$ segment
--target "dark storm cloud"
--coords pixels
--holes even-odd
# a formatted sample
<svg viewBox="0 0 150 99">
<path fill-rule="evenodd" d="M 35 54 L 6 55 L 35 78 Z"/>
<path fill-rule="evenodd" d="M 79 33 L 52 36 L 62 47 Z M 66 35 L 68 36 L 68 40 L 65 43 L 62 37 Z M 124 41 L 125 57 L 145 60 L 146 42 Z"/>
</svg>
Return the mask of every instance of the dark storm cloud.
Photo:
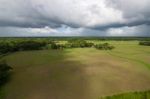
<svg viewBox="0 0 150 99">
<path fill-rule="evenodd" d="M 148 0 L 144 0 L 145 2 L 146 3 L 142 3 L 143 1 L 129 0 L 124 1 L 120 0 L 107 0 L 110 2 L 108 3 L 103 0 L 99 1 L 99 0 L 92 1 L 88 0 L 79 1 L 75 0 L 45 0 L 10 0 L 12 1 L 4 0 L 0 0 L 0 6 L 1 4 L 0 11 L 0 26 L 4 26 L 25 27 L 34 27 L 32 28 L 49 26 L 55 28 L 55 27 L 59 27 L 63 24 L 73 27 L 79 28 L 80 27 L 95 28 L 95 29 L 99 28 L 100 29 L 113 27 L 132 26 L 146 24 L 150 24 L 150 18 L 149 20 L 150 15 L 150 11 L 148 9 L 148 5 L 149 1 Z M 139 4 L 138 9 L 135 8 L 138 8 L 134 5 Z M 85 3 L 87 4 L 82 4 Z M 71 5 L 66 5 L 69 4 Z"/>
<path fill-rule="evenodd" d="M 128 23 L 124 24 L 126 23 L 117 23 L 111 24 L 104 26 L 96 26 L 90 27 L 88 28 L 99 30 L 106 30 L 110 28 L 118 28 L 127 27 L 125 26 L 129 27 L 133 27 L 143 25 L 150 25 L 150 21 L 144 20 L 146 21 L 139 20 L 139 21 Z"/>
<path fill-rule="evenodd" d="M 123 33 L 123 31 L 132 30 L 136 28 L 138 31 L 142 30 L 144 36 L 145 35 L 149 35 L 149 31 L 148 32 L 147 29 L 149 30 L 150 21 L 150 12 L 149 7 L 150 1 L 148 0 L 138 0 L 140 1 L 134 0 L 0 0 L 0 35 L 5 32 L 6 33 L 2 35 L 9 35 L 9 32 L 14 32 L 14 35 L 19 34 L 20 30 L 22 33 L 29 32 L 26 34 L 32 35 L 36 35 L 32 33 L 35 32 L 43 32 L 39 35 L 46 31 L 49 33 L 52 31 L 59 32 L 56 35 L 69 35 L 74 35 L 72 34 L 79 35 L 108 35 L 113 32 L 119 31 Z M 142 35 L 141 33 L 137 33 L 137 31 L 134 31 L 134 33 L 132 33 L 128 31 L 127 35 L 131 35 L 129 33 L 136 35 Z M 60 27 L 63 33 L 61 34 Z M 65 25 L 67 28 L 62 27 Z M 49 29 L 48 29 L 44 27 L 49 27 Z M 78 32 L 79 33 L 74 33 L 74 32 Z M 53 32 L 52 35 L 54 35 Z M 126 34 L 121 34 L 124 35 Z"/>
<path fill-rule="evenodd" d="M 107 22 L 107 17 L 106 19 L 105 16 L 109 15 L 109 13 L 116 14 L 118 13 L 111 10 L 107 9 L 107 7 L 103 7 L 104 4 L 104 1 L 102 0 L 97 6 L 98 0 L 92 2 L 89 0 L 80 1 L 74 0 L 49 0 L 10 0 L 12 1 L 6 0 L 0 0 L 0 26 L 28 27 L 41 27 L 45 26 L 56 27 L 60 26 L 63 24 L 67 25 L 71 27 L 77 27 L 75 28 L 84 27 L 92 27 L 93 25 L 97 25 L 101 24 L 101 25 L 105 24 L 105 20 L 107 24 L 112 23 L 113 21 L 117 21 L 118 19 L 117 20 L 113 18 L 108 20 Z M 104 18 L 101 16 L 104 13 L 99 13 L 104 9 L 105 11 L 104 16 L 105 14 Z M 101 10 L 101 5 L 103 8 Z M 98 17 L 100 16 L 103 18 Z M 96 7 L 96 8 L 94 7 L 95 5 Z M 103 23 L 100 22 L 103 21 Z M 119 18 L 120 20 L 120 15 Z M 112 22 L 108 22 L 111 21 L 112 21 Z"/>
<path fill-rule="evenodd" d="M 36 11 L 36 7 L 33 7 L 31 3 L 27 0 L 10 0 L 12 1 L 4 0 L 0 0 L 0 26 L 7 27 L 21 27 L 25 28 L 24 27 L 28 28 L 29 27 L 36 28 L 48 26 L 55 28 L 56 26 L 56 28 L 61 26 L 61 22 L 58 21 L 56 17 L 52 18 L 52 19 L 47 17 L 43 15 L 37 10 Z"/>
</svg>

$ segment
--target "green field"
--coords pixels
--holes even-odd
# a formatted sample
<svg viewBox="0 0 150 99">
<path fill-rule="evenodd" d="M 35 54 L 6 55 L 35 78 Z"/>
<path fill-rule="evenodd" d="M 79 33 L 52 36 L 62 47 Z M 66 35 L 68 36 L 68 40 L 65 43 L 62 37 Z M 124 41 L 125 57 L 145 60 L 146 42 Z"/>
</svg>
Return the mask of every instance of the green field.
<svg viewBox="0 0 150 99">
<path fill-rule="evenodd" d="M 11 79 L 2 89 L 3 98 L 6 99 L 99 99 L 104 96 L 117 94 L 138 91 L 144 91 L 150 89 L 150 46 L 142 46 L 138 45 L 138 41 L 92 41 L 95 43 L 102 43 L 107 42 L 115 46 L 115 49 L 110 51 L 98 50 L 94 48 L 79 48 L 59 50 L 50 50 L 32 51 L 28 51 L 16 52 L 8 55 L 4 57 L 9 65 L 13 67 L 13 73 Z"/>
<path fill-rule="evenodd" d="M 150 99 L 150 91 L 143 91 L 141 92 L 130 92 L 117 95 L 108 96 L 99 98 L 102 99 Z"/>
</svg>

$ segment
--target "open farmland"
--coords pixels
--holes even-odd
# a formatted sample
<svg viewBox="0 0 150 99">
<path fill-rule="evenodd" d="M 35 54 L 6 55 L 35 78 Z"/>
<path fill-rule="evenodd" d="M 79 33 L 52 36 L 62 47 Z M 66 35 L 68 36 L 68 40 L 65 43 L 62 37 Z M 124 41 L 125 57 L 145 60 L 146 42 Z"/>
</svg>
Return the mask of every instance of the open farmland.
<svg viewBox="0 0 150 99">
<path fill-rule="evenodd" d="M 28 51 L 22 51 L 13 53 L 3 57 L 9 65 L 13 67 L 13 73 L 11 79 L 2 89 L 3 98 L 6 99 L 98 99 L 103 96 L 112 95 L 126 92 L 143 91 L 150 89 L 150 46 L 142 46 L 138 45 L 138 41 L 90 41 L 96 43 L 103 43 L 107 42 L 115 46 L 115 49 L 106 51 L 104 50 L 98 50 L 94 48 L 78 48 L 59 50 L 50 50 Z"/>
</svg>

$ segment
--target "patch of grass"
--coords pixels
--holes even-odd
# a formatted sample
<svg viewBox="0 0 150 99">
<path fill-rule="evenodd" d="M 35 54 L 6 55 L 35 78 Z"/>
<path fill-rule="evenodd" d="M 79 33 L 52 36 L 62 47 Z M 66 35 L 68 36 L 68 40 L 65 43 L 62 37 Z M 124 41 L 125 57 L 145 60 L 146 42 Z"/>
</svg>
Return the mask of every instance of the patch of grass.
<svg viewBox="0 0 150 99">
<path fill-rule="evenodd" d="M 122 94 L 110 96 L 108 96 L 100 98 L 101 99 L 150 99 L 150 91 L 145 91 L 143 92 L 133 92 Z"/>
</svg>

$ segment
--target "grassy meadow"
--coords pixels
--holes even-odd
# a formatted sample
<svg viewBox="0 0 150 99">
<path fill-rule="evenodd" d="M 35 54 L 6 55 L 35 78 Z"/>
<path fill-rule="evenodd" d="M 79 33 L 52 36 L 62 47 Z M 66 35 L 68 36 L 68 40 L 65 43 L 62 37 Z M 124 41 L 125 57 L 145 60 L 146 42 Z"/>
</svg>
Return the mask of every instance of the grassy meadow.
<svg viewBox="0 0 150 99">
<path fill-rule="evenodd" d="M 127 93 L 116 95 L 103 97 L 99 98 L 101 99 L 150 99 L 150 91 L 144 91 L 142 92 L 133 92 Z"/>
<path fill-rule="evenodd" d="M 5 59 L 9 65 L 13 67 L 13 72 L 10 81 L 6 85 L 2 87 L 2 91 L 0 92 L 2 95 L 1 99 L 101 99 L 101 97 L 110 96 L 116 94 L 120 94 L 129 92 L 142 91 L 150 90 L 150 46 L 142 46 L 138 45 L 139 41 L 97 41 L 92 40 L 88 41 L 96 44 L 101 43 L 106 43 L 106 42 L 115 46 L 115 49 L 111 50 L 98 50 L 94 48 L 78 48 L 59 50 L 49 50 L 27 51 L 23 51 L 12 53 L 0 59 Z M 144 98 L 136 98 L 128 97 L 124 98 L 106 98 L 109 99 L 146 99 Z M 66 43 L 63 41 L 59 43 Z"/>
</svg>

